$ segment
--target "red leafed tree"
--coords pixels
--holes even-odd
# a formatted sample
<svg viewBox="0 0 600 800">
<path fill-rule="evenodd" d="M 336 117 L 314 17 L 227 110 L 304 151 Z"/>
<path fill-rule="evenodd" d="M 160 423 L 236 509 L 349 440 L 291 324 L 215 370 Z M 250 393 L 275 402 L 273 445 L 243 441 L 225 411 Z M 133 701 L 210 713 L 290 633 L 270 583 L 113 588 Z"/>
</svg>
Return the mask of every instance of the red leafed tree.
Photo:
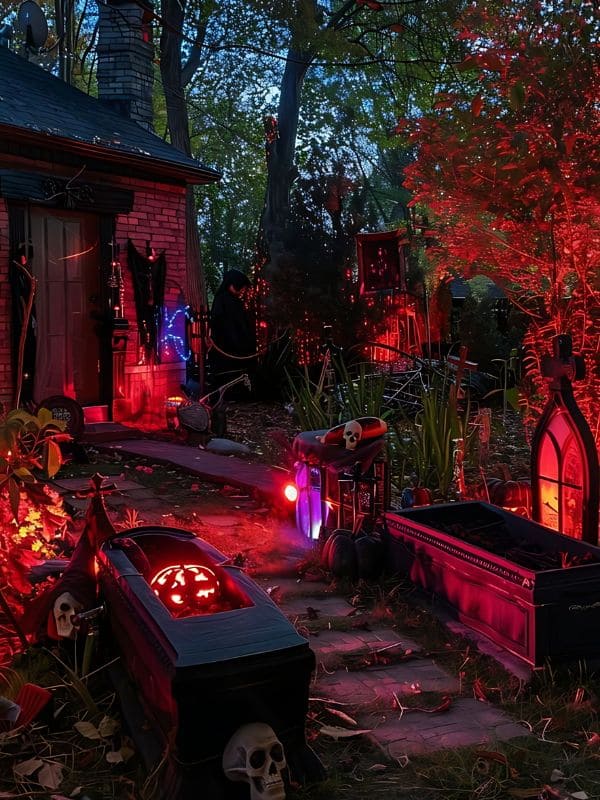
<svg viewBox="0 0 600 800">
<path fill-rule="evenodd" d="M 598 58 L 598 6 L 592 2 L 514 0 L 510 3 L 472 4 L 465 13 L 456 35 L 464 42 L 465 58 L 449 91 L 438 96 L 435 110 L 428 116 L 399 123 L 398 131 L 409 135 L 416 147 L 417 160 L 406 172 L 406 186 L 414 192 L 414 202 L 427 205 L 436 216 L 436 245 L 430 250 L 438 273 L 487 274 L 503 286 L 514 302 L 529 315 L 526 365 L 531 381 L 530 408 L 541 406 L 539 356 L 550 349 L 550 337 L 563 331 L 572 334 L 575 350 L 585 355 L 588 375 L 585 385 L 576 387 L 580 404 L 600 442 L 600 172 L 600 74 Z"/>
</svg>

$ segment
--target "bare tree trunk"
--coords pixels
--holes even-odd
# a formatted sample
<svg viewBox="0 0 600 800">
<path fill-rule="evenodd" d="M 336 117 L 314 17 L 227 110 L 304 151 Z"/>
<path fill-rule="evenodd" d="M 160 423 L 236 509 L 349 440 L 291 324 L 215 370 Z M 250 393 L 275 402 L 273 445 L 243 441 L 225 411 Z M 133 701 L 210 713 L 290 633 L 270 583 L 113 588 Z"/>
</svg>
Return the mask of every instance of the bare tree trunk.
<svg viewBox="0 0 600 800">
<path fill-rule="evenodd" d="M 312 57 L 290 49 L 287 56 L 286 65 L 281 83 L 277 122 L 277 134 L 272 141 L 267 143 L 267 163 L 268 173 L 265 206 L 261 222 L 261 238 L 266 249 L 267 264 L 266 269 L 267 273 L 277 270 L 279 261 L 284 250 L 283 235 L 288 213 L 290 191 L 297 174 L 295 163 L 295 151 L 302 85 Z"/>
<path fill-rule="evenodd" d="M 307 13 L 317 18 L 317 3 L 313 0 L 310 7 L 306 4 L 296 20 L 296 29 L 291 31 L 291 45 L 287 53 L 286 64 L 281 84 L 277 116 L 277 136 L 271 141 L 267 140 L 267 184 L 265 204 L 258 235 L 259 249 L 265 262 L 264 270 L 267 278 L 278 271 L 281 259 L 285 249 L 283 236 L 288 216 L 290 190 L 297 175 L 295 163 L 296 136 L 301 105 L 301 91 L 307 71 L 316 55 L 315 51 L 304 50 L 294 44 L 297 39 L 296 32 L 302 35 Z M 347 0 L 327 22 L 327 29 L 338 30 L 356 10 L 355 0 Z"/>
</svg>

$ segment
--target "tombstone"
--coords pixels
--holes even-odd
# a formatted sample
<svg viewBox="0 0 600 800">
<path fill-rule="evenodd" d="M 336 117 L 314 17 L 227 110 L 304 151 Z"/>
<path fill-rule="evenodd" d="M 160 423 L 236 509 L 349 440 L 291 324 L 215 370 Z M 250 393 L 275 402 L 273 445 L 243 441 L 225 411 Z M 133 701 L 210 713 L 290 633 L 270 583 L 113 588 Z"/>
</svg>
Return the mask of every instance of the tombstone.
<svg viewBox="0 0 600 800">
<path fill-rule="evenodd" d="M 594 544 L 598 543 L 599 467 L 595 440 L 589 427 L 574 398 L 572 381 L 585 379 L 585 366 L 582 356 L 572 355 L 572 341 L 570 335 L 560 334 L 553 339 L 554 355 L 544 357 L 541 364 L 542 374 L 549 381 L 550 397 L 533 436 L 531 459 L 532 515 L 535 520 L 565 535 Z"/>
</svg>

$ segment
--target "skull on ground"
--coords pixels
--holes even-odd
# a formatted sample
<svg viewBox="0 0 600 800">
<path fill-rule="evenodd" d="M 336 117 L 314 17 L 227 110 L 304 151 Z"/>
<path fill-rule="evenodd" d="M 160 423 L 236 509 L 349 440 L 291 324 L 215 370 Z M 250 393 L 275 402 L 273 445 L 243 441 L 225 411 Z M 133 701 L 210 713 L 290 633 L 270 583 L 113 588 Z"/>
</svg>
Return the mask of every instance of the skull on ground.
<svg viewBox="0 0 600 800">
<path fill-rule="evenodd" d="M 346 449 L 353 451 L 355 450 L 362 437 L 362 426 L 355 419 L 345 424 L 343 435 Z"/>
<path fill-rule="evenodd" d="M 53 607 L 53 611 L 58 637 L 63 638 L 75 639 L 77 635 L 77 629 L 73 626 L 72 621 L 73 617 L 80 612 L 83 608 L 82 604 L 77 601 L 70 592 L 64 592 L 55 599 Z"/>
<path fill-rule="evenodd" d="M 251 800 L 285 800 L 285 789 L 282 773 L 286 766 L 286 762 L 283 746 L 270 726 L 264 723 L 256 722 L 243 725 L 237 729 L 226 746 L 222 758 L 223 770 L 230 781 L 243 781 L 249 783 Z"/>
</svg>

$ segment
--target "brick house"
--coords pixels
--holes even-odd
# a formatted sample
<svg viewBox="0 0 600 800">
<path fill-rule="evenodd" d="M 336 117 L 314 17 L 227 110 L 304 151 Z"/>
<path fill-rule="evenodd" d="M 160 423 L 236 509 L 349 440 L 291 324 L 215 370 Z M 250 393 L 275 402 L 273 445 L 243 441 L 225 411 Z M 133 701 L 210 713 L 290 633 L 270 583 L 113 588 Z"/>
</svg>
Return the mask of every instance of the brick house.
<svg viewBox="0 0 600 800">
<path fill-rule="evenodd" d="M 37 404 L 51 396 L 69 396 L 84 407 L 88 420 L 106 419 L 146 428 L 164 425 L 165 398 L 177 392 L 186 372 L 186 239 L 185 194 L 189 184 L 209 184 L 219 179 L 218 173 L 170 146 L 151 132 L 153 53 L 147 7 L 128 0 L 113 0 L 100 6 L 100 38 L 98 48 L 98 99 L 88 96 L 6 48 L 0 47 L 0 356 L 0 400 L 9 407 L 17 400 Z M 33 299 L 28 271 L 37 283 Z"/>
</svg>

